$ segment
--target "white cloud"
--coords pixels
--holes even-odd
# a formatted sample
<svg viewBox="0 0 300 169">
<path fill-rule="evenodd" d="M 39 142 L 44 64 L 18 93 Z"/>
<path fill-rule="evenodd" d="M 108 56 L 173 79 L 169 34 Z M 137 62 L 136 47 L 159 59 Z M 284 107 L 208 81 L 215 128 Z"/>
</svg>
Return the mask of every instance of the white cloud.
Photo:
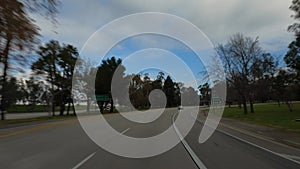
<svg viewBox="0 0 300 169">
<path fill-rule="evenodd" d="M 287 35 L 287 26 L 291 24 L 293 20 L 290 18 L 291 12 L 289 8 L 291 1 L 275 0 L 271 2 L 268 0 L 228 0 L 224 1 L 214 0 L 189 0 L 191 1 L 173 0 L 167 1 L 155 0 L 145 3 L 144 1 L 134 0 L 129 0 L 116 3 L 114 3 L 136 12 L 147 11 L 152 11 L 165 12 L 180 16 L 192 22 L 206 33 L 214 43 L 223 42 L 228 39 L 228 37 L 235 33 L 240 32 L 250 36 L 260 36 L 261 42 L 270 41 L 280 36 Z M 291 36 L 283 36 L 287 39 L 291 39 Z"/>
<path fill-rule="evenodd" d="M 214 0 L 192 0 L 188 1 L 178 0 L 161 0 L 143 1 L 137 0 L 115 1 L 117 0 L 108 1 L 104 0 L 100 1 L 92 0 L 85 1 L 63 0 L 63 5 L 58 16 L 59 25 L 55 30 L 58 34 L 54 33 L 50 22 L 45 20 L 39 16 L 35 16 L 38 24 L 42 30 L 42 34 L 47 39 L 56 39 L 66 43 L 70 43 L 76 46 L 80 49 L 88 38 L 98 29 L 105 24 L 119 17 L 138 12 L 147 12 L 151 11 L 169 13 L 185 18 L 194 24 L 206 33 L 211 40 L 215 44 L 226 41 L 231 35 L 239 32 L 252 37 L 260 36 L 261 43 L 267 50 L 276 51 L 286 47 L 293 37 L 293 36 L 286 31 L 287 28 L 294 20 L 289 16 L 293 13 L 288 9 L 292 1 L 280 0 L 228 0 L 224 1 Z M 106 37 L 108 41 L 114 37 Z M 134 29 L 134 24 L 133 26 L 127 29 Z"/>
</svg>

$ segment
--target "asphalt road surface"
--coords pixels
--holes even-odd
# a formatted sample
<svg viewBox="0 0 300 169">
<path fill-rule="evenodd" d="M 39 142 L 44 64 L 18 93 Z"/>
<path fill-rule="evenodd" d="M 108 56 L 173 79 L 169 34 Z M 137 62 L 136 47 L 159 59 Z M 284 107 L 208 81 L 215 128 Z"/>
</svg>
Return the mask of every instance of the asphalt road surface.
<svg viewBox="0 0 300 169">
<path fill-rule="evenodd" d="M 6 169 L 15 168 L 26 168 L 30 169 L 41 168 L 64 168 L 79 168 L 130 169 L 138 168 L 153 169 L 167 169 L 180 168 L 184 169 L 203 168 L 215 169 L 222 168 L 239 168 L 247 169 L 260 168 L 267 169 L 272 168 L 285 169 L 300 168 L 300 163 L 296 160 L 283 155 L 280 153 L 290 154 L 296 157 L 300 154 L 298 150 L 287 147 L 277 145 L 254 138 L 248 138 L 242 134 L 231 131 L 220 126 L 219 128 L 208 141 L 202 144 L 198 143 L 198 137 L 203 126 L 202 119 L 196 122 L 191 130 L 184 140 L 168 151 L 162 154 L 153 157 L 145 158 L 127 158 L 115 155 L 101 148 L 92 141 L 86 134 L 81 127 L 77 119 L 68 120 L 35 125 L 4 129 L 0 129 L 0 168 Z M 173 127 L 172 122 L 173 116 L 177 113 L 178 109 L 169 109 L 156 120 L 151 123 L 145 124 L 139 124 L 126 120 L 118 114 L 112 114 L 105 116 L 107 121 L 118 131 L 127 136 L 143 138 L 150 137 L 161 133 L 170 127 Z M 117 138 L 110 138 L 107 144 L 117 141 Z M 191 114 L 190 118 L 196 118 Z M 100 129 L 99 132 L 107 132 Z"/>
</svg>

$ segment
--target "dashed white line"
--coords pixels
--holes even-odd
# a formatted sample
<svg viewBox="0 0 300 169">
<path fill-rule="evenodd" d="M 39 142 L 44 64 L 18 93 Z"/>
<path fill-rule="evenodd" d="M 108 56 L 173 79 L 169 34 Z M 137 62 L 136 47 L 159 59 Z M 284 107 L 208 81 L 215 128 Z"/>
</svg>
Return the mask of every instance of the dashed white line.
<svg viewBox="0 0 300 169">
<path fill-rule="evenodd" d="M 79 163 L 74 167 L 71 169 L 77 169 L 83 165 L 85 163 L 97 153 L 95 152 L 93 153 L 87 157 Z"/>
<path fill-rule="evenodd" d="M 130 130 L 130 128 L 127 128 L 127 129 L 121 132 L 121 134 L 125 134 L 126 132 Z"/>
<path fill-rule="evenodd" d="M 79 168 L 84 164 L 96 154 L 96 152 L 92 153 L 92 154 L 88 156 L 79 163 L 74 167 L 71 169 L 78 169 Z M 125 134 L 126 132 L 130 130 L 130 128 L 127 128 L 127 129 L 121 132 L 121 134 Z"/>
<path fill-rule="evenodd" d="M 175 119 L 174 121 L 175 113 L 172 118 L 173 122 L 173 126 L 182 143 L 185 148 L 188 152 L 195 163 L 196 164 L 198 168 L 203 169 L 207 169 L 203 162 L 201 161 L 191 148 L 187 142 L 186 142 L 178 129 L 175 124 Z"/>
</svg>

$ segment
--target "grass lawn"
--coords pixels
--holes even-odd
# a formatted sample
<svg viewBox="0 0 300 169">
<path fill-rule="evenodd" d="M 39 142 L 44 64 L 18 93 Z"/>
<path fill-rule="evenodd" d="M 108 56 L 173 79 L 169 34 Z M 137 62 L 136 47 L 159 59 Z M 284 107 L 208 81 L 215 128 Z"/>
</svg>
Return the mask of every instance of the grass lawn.
<svg viewBox="0 0 300 169">
<path fill-rule="evenodd" d="M 48 112 L 49 107 L 45 105 L 37 105 L 33 106 L 27 105 L 14 105 L 9 108 L 8 109 L 8 113 L 21 113 L 38 112 Z M 86 110 L 86 106 L 80 105 L 76 105 L 76 110 Z M 57 106 L 55 107 L 55 111 L 59 111 L 61 107 Z M 67 109 L 67 104 L 65 108 L 65 112 Z M 91 108 L 95 108 L 93 107 L 91 106 Z M 72 108 L 71 109 L 72 111 Z"/>
<path fill-rule="evenodd" d="M 54 116 L 48 117 L 48 116 L 32 118 L 25 119 L 21 119 L 7 120 L 1 121 L 0 119 L 0 126 L 11 124 L 27 123 L 31 122 L 48 121 L 53 120 L 66 119 L 71 118 L 75 118 L 76 116 L 72 114 L 68 115 L 60 116 Z"/>
<path fill-rule="evenodd" d="M 296 122 L 295 120 L 300 118 L 300 104 L 299 102 L 297 103 L 293 103 L 293 112 L 289 112 L 287 106 L 288 105 L 282 104 L 280 107 L 276 104 L 262 104 L 254 105 L 254 109 L 255 113 L 249 113 L 245 115 L 242 108 L 235 107 L 231 108 L 226 107 L 223 114 L 223 117 L 235 119 L 251 123 L 270 126 L 280 128 L 287 130 L 300 132 L 300 122 Z"/>
<path fill-rule="evenodd" d="M 48 111 L 48 107 L 45 105 L 37 105 L 33 106 L 27 105 L 14 105 L 10 107 L 9 107 L 7 111 L 9 112 L 7 113 L 20 113 L 35 112 L 46 112 Z M 59 111 L 59 107 L 56 107 L 55 110 L 58 111 Z"/>
<path fill-rule="evenodd" d="M 48 117 L 48 116 L 37 117 L 33 118 L 17 119 L 3 120 L 2 122 L 0 119 L 0 127 L 5 125 L 14 124 L 26 123 L 37 122 L 49 121 L 56 120 L 61 120 L 65 119 L 74 118 L 77 116 L 72 113 L 74 112 L 70 112 L 70 115 L 66 115 L 60 116 L 59 115 L 53 116 Z M 90 114 L 96 114 L 101 113 L 98 111 L 91 111 Z M 108 111 L 110 110 L 104 110 L 104 113 L 102 114 L 112 114 Z M 117 112 L 116 108 L 113 113 L 117 113 Z"/>
</svg>

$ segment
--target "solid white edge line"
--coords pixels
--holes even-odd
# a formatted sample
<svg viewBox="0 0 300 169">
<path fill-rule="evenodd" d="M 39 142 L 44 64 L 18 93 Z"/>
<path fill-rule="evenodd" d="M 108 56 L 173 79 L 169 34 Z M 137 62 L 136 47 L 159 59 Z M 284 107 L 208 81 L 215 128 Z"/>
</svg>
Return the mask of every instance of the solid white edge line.
<svg viewBox="0 0 300 169">
<path fill-rule="evenodd" d="M 203 169 L 207 169 L 203 162 L 201 161 L 191 148 L 188 144 L 184 139 L 177 127 L 176 128 L 174 117 L 175 117 L 175 113 L 172 118 L 173 122 L 173 126 L 182 143 L 183 145 L 190 155 L 193 161 L 194 161 L 198 168 Z"/>
<path fill-rule="evenodd" d="M 293 159 L 289 158 L 286 156 L 279 153 L 277 153 L 273 151 L 268 149 L 255 144 L 248 141 L 240 138 L 231 134 L 228 133 L 222 130 L 218 129 L 215 130 L 218 131 L 222 133 L 235 139 L 240 141 L 251 145 L 257 148 L 261 149 L 270 153 L 278 156 L 285 159 L 293 162 L 298 164 L 299 166 L 300 164 L 300 162 Z M 197 118 L 196 118 L 191 114 L 192 117 L 195 118 L 198 122 L 203 123 Z"/>
<path fill-rule="evenodd" d="M 74 167 L 71 169 L 77 169 L 83 165 L 85 163 L 97 153 L 95 152 L 93 153 L 84 159 Z"/>
<path fill-rule="evenodd" d="M 286 154 L 280 154 L 288 158 L 299 160 L 300 160 L 300 157 Z"/>
</svg>

